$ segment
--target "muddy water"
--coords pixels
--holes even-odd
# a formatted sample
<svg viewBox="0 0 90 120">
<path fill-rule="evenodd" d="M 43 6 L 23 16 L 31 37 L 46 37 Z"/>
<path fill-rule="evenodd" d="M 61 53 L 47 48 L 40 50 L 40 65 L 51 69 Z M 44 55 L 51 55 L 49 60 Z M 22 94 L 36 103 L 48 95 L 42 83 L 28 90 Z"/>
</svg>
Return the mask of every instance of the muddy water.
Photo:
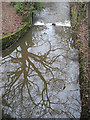
<svg viewBox="0 0 90 120">
<path fill-rule="evenodd" d="M 4 118 L 5 117 L 20 118 L 80 118 L 80 113 L 81 109 L 80 104 L 80 89 L 78 81 L 79 71 L 78 54 L 78 50 L 77 50 L 73 47 L 73 43 L 71 33 L 70 21 L 69 10 L 69 4 L 67 3 L 48 3 L 42 11 L 35 16 L 35 21 L 33 26 L 31 30 L 17 43 L 8 50 L 10 51 L 6 51 L 3 53 L 2 70 L 2 86 L 4 86 L 2 90 L 3 113 Z M 57 25 L 55 26 L 51 26 L 52 22 L 53 22 Z"/>
</svg>

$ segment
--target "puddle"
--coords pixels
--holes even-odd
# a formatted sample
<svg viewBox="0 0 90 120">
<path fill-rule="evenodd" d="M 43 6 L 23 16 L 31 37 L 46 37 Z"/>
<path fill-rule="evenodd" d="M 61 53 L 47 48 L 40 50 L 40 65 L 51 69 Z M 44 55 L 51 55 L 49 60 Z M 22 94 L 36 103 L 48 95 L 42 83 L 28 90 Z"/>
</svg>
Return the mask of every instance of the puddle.
<svg viewBox="0 0 90 120">
<path fill-rule="evenodd" d="M 67 3 L 49 3 L 45 10 L 42 11 L 41 16 L 44 15 L 50 14 L 44 19 L 50 18 L 49 21 L 51 19 L 51 22 L 43 22 L 43 25 L 39 24 L 40 22 L 37 21 L 37 25 L 32 27 L 32 28 L 20 41 L 15 47 L 15 45 L 7 52 L 4 54 L 3 52 L 2 69 L 2 83 L 3 87 L 2 91 L 3 113 L 3 117 L 8 116 L 12 118 L 80 118 L 81 107 L 80 104 L 81 104 L 80 97 L 80 89 L 78 80 L 79 78 L 79 71 L 78 54 L 78 50 L 73 47 L 73 43 L 71 33 L 70 22 L 67 22 L 67 26 L 65 26 L 65 21 L 69 20 L 69 15 L 66 14 L 69 13 L 69 4 Z M 62 16 L 62 19 L 66 18 L 65 19 L 64 24 L 62 24 L 62 20 L 58 19 L 60 21 L 56 21 L 56 26 L 51 25 L 52 21 L 51 16 L 56 9 L 57 14 L 61 14 L 58 16 Z M 62 12 L 58 10 L 58 6 L 59 8 L 61 7 Z M 38 17 L 41 21 L 44 17 Z M 64 14 L 64 17 L 61 15 Z"/>
</svg>

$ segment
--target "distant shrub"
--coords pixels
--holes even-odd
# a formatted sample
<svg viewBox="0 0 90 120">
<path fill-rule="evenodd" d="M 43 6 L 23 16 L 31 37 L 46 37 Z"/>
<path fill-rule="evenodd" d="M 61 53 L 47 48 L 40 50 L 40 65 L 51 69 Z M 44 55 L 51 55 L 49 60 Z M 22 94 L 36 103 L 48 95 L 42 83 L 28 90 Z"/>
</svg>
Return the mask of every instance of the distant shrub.
<svg viewBox="0 0 90 120">
<path fill-rule="evenodd" d="M 14 6 L 16 10 L 16 12 L 21 14 L 21 16 L 24 10 L 24 3 L 20 2 L 17 2 Z"/>
</svg>

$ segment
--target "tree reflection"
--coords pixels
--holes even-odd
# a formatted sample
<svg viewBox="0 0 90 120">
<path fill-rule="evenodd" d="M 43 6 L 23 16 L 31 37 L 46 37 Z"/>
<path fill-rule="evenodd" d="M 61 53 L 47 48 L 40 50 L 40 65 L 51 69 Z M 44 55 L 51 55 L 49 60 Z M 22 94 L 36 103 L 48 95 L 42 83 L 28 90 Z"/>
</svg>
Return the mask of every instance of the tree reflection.
<svg viewBox="0 0 90 120">
<path fill-rule="evenodd" d="M 3 67 L 7 66 L 8 68 L 9 66 L 5 76 L 5 72 L 4 70 L 3 77 L 4 84 L 3 95 L 3 106 L 6 114 L 10 114 L 14 113 L 15 117 L 47 117 L 54 116 L 59 117 L 64 114 L 64 116 L 69 118 L 74 117 L 72 118 L 76 117 L 72 114 L 71 109 L 73 109 L 78 112 L 77 108 L 74 108 L 69 105 L 70 103 L 70 99 L 69 101 L 68 97 L 63 101 L 60 97 L 59 93 L 64 91 L 65 87 L 65 80 L 67 79 L 67 75 L 63 67 L 62 70 L 58 64 L 60 64 L 60 59 L 61 55 L 66 60 L 66 56 L 60 52 L 62 48 L 57 48 L 53 49 L 50 41 L 47 41 L 40 45 L 34 47 L 39 49 L 39 46 L 43 46 L 47 44 L 49 46 L 47 51 L 43 54 L 39 52 L 40 53 L 35 54 L 35 53 L 31 51 L 32 46 L 28 43 L 24 42 L 24 49 L 22 45 L 16 48 L 13 54 L 11 54 L 3 59 Z M 80 103 L 76 102 L 78 106 L 78 104 Z M 68 108 L 67 110 L 65 109 Z"/>
</svg>

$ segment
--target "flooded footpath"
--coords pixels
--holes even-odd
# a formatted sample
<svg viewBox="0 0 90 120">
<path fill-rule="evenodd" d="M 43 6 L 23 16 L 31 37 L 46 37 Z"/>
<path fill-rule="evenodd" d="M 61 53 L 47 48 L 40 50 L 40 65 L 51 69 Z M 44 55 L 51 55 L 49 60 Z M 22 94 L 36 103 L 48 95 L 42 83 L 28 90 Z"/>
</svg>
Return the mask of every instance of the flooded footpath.
<svg viewBox="0 0 90 120">
<path fill-rule="evenodd" d="M 39 14 L 38 11 L 34 17 L 34 22 L 32 27 L 24 37 L 20 39 L 20 41 L 12 46 L 11 48 L 4 52 L 3 51 L 2 70 L 2 99 L 3 113 L 3 117 L 14 118 L 80 118 L 81 106 L 80 96 L 79 77 L 79 69 L 78 54 L 78 50 L 74 48 L 73 43 L 74 45 L 72 38 L 72 33 L 70 21 L 70 8 L 69 3 L 47 3 L 49 4 L 45 4 L 44 8 Z"/>
</svg>

